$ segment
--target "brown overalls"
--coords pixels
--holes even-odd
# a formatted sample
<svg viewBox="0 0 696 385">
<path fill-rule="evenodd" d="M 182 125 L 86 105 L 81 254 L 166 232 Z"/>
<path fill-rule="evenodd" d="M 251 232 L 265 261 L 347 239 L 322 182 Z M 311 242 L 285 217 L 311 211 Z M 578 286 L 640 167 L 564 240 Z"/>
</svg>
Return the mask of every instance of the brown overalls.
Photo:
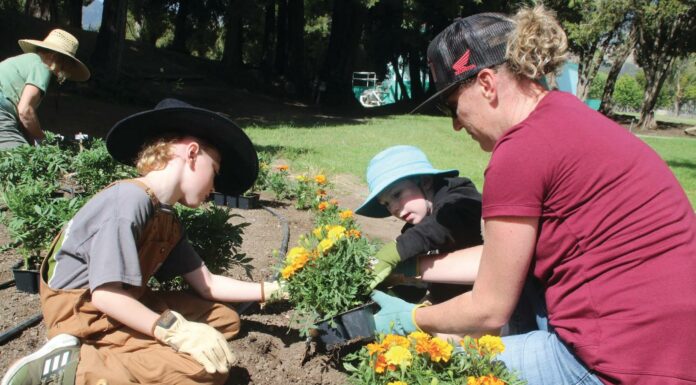
<svg viewBox="0 0 696 385">
<path fill-rule="evenodd" d="M 41 267 L 40 298 L 49 339 L 62 332 L 78 337 L 82 343 L 75 385 L 94 384 L 100 379 L 105 379 L 109 385 L 126 384 L 224 384 L 228 374 L 208 374 L 200 364 L 187 354 L 176 352 L 173 348 L 122 324 L 98 310 L 91 302 L 90 289 L 55 290 L 48 287 L 48 258 L 58 250 L 57 244 L 63 237 L 59 233 Z M 175 214 L 162 210 L 157 199 L 150 189 L 139 181 L 129 180 L 121 182 L 135 183 L 147 192 L 155 209 L 153 217 L 147 222 L 138 246 L 142 280 L 141 286 L 128 289 L 138 300 L 153 311 L 160 313 L 168 309 L 175 310 L 191 321 L 202 322 L 216 328 L 229 340 L 239 332 L 239 316 L 234 310 L 222 304 L 212 302 L 184 292 L 151 292 L 147 286 L 148 280 L 167 257 L 182 236 L 181 224 Z"/>
</svg>

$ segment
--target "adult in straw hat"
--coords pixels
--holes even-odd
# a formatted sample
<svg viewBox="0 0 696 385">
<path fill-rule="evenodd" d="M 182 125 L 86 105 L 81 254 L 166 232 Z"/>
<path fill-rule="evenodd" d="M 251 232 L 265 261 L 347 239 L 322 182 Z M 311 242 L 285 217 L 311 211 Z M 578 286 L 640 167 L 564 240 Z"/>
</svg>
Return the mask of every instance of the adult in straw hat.
<svg viewBox="0 0 696 385">
<path fill-rule="evenodd" d="M 532 299 L 538 317 L 537 330 L 502 337 L 506 349 L 498 358 L 532 384 L 696 384 L 696 337 L 696 217 L 686 194 L 663 160 L 652 149 L 621 126 L 588 107 L 574 95 L 545 88 L 541 77 L 562 67 L 567 46 L 566 36 L 552 12 L 540 6 L 522 9 L 513 17 L 488 13 L 459 18 L 435 37 L 428 47 L 428 60 L 437 92 L 427 103 L 437 102 L 451 118 L 454 131 L 465 131 L 491 156 L 484 177 L 482 213 L 485 237 L 478 272 L 472 291 L 440 304 L 423 308 L 379 293 L 375 298 L 381 308 L 374 318 L 382 333 L 392 325 L 404 334 L 420 328 L 427 332 L 479 335 L 485 330 L 503 326 L 515 312 L 519 298 Z"/>
<path fill-rule="evenodd" d="M 43 40 L 22 39 L 17 42 L 25 54 L 12 57 L 0 62 L 0 149 L 7 149 L 41 140 L 44 136 L 36 111 L 47 90 L 50 80 L 54 77 L 61 85 L 65 80 L 86 81 L 90 76 L 90 72 L 86 66 L 75 57 L 79 44 L 77 39 L 66 31 L 59 29 L 55 29 Z"/>
</svg>

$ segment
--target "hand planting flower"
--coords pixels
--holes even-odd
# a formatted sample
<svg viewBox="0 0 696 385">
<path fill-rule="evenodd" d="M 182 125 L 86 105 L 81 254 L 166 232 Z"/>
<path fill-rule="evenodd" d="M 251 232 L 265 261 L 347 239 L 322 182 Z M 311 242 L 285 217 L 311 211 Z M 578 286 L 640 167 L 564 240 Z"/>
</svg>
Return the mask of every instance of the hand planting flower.
<svg viewBox="0 0 696 385">
<path fill-rule="evenodd" d="M 423 332 L 412 332 L 407 337 L 391 334 L 383 334 L 373 343 L 368 344 L 359 351 L 345 357 L 344 366 L 351 374 L 351 383 L 361 385 L 426 384 L 443 383 L 465 385 L 482 385 L 525 384 L 516 375 L 508 370 L 502 362 L 495 359 L 496 355 L 504 349 L 501 337 L 487 336 L 477 339 L 466 337 L 459 344 L 465 348 L 457 348 L 451 343 Z"/>
</svg>

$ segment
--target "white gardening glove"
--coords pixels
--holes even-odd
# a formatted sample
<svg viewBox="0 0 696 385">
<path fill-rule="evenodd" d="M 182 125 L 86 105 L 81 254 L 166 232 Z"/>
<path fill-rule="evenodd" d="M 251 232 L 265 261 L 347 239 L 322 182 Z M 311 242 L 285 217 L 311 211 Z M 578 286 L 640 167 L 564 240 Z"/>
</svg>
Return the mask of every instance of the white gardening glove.
<svg viewBox="0 0 696 385">
<path fill-rule="evenodd" d="M 188 354 L 200 363 L 208 373 L 227 373 L 230 366 L 236 362 L 236 357 L 230 350 L 225 337 L 217 330 L 207 324 L 187 321 L 181 314 L 171 310 L 166 310 L 157 320 L 153 329 L 153 334 L 157 340 L 172 347 L 177 351 Z"/>
<path fill-rule="evenodd" d="M 262 302 L 277 300 L 289 300 L 289 293 L 285 289 L 279 282 L 280 281 L 275 280 L 270 282 L 261 282 L 262 288 Z"/>
</svg>

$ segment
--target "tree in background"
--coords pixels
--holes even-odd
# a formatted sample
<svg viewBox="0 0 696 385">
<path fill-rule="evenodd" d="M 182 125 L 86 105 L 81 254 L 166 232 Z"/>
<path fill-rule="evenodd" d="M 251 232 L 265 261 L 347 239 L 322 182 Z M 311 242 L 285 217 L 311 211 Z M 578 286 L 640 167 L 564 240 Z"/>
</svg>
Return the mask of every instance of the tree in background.
<svg viewBox="0 0 696 385">
<path fill-rule="evenodd" d="M 696 46 L 694 35 L 696 31 L 696 8 L 694 0 L 647 0 L 641 2 L 641 6 L 638 10 L 637 31 L 636 60 L 645 72 L 646 84 L 638 125 L 642 129 L 652 129 L 656 128 L 654 113 L 662 87 L 677 59 L 684 56 L 689 52 L 693 52 Z"/>
<path fill-rule="evenodd" d="M 626 22 L 619 29 L 620 32 L 615 34 L 616 39 L 621 40 L 614 44 L 607 55 L 611 64 L 603 91 L 602 92 L 599 112 L 609 116 L 612 112 L 613 107 L 612 100 L 612 96 L 615 86 L 617 80 L 621 70 L 626 60 L 633 50 L 635 45 L 636 33 L 635 14 L 630 10 L 626 15 Z"/>
<path fill-rule="evenodd" d="M 127 0 L 104 0 L 102 19 L 101 25 L 98 33 L 94 51 L 91 57 L 92 69 L 93 77 L 102 78 L 110 83 L 115 83 L 118 79 L 120 74 L 123 51 L 125 44 L 125 34 L 127 15 Z"/>
<path fill-rule="evenodd" d="M 642 99 L 642 88 L 634 76 L 623 74 L 618 77 L 613 91 L 612 102 L 615 107 L 623 111 L 637 111 L 640 107 Z"/>
</svg>

